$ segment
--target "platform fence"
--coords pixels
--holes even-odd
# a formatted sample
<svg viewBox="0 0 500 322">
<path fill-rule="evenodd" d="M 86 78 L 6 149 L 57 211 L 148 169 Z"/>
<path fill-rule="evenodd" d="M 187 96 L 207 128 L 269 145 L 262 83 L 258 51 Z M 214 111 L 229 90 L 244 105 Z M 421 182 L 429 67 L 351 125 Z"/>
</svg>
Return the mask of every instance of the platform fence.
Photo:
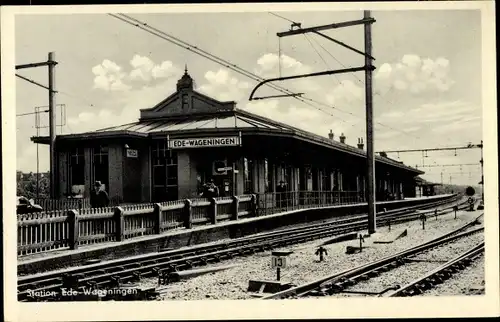
<svg viewBox="0 0 500 322">
<path fill-rule="evenodd" d="M 294 191 L 281 193 L 267 193 L 215 198 L 201 198 L 142 204 L 112 206 L 104 208 L 80 208 L 52 210 L 36 213 L 18 215 L 18 234 L 17 244 L 18 256 L 54 250 L 71 249 L 77 249 L 79 245 L 86 245 L 109 242 L 117 242 L 136 237 L 161 234 L 166 231 L 189 229 L 193 227 L 274 214 L 292 210 L 339 205 L 357 204 L 365 202 L 364 197 L 355 191 L 332 192 Z M 65 207 L 72 204 L 66 203 Z"/>
</svg>

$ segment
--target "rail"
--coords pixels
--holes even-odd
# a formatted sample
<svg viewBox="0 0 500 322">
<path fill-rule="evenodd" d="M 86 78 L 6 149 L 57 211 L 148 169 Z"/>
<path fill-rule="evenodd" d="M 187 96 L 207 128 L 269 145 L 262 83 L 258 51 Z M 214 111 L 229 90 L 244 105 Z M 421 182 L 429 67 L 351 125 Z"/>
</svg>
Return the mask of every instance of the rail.
<svg viewBox="0 0 500 322">
<path fill-rule="evenodd" d="M 77 249 L 79 245 L 87 245 L 108 242 L 117 242 L 140 236 L 160 234 L 166 231 L 178 229 L 189 229 L 194 226 L 214 224 L 224 221 L 234 221 L 239 219 L 280 213 L 284 211 L 341 205 L 356 204 L 362 205 L 359 196 L 352 192 L 300 192 L 293 192 L 212 198 L 211 199 L 201 198 L 154 203 L 131 205 L 123 205 L 115 207 L 70 209 L 56 210 L 37 213 L 18 215 L 18 256 L 54 250 L 71 249 Z M 424 198 L 412 201 L 417 203 Z"/>
</svg>

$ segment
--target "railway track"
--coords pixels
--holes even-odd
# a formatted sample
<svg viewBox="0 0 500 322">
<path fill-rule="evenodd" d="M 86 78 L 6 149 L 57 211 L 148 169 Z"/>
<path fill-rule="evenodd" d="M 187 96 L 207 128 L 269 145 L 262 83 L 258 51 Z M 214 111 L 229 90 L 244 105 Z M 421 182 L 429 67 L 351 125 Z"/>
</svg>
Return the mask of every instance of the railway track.
<svg viewBox="0 0 500 322">
<path fill-rule="evenodd" d="M 189 248 L 144 255 L 101 263 L 27 276 L 19 276 L 18 281 L 18 301 L 31 301 L 35 300 L 30 294 L 39 293 L 58 292 L 62 287 L 76 289 L 88 288 L 117 287 L 123 286 L 128 282 L 136 281 L 143 277 L 158 276 L 160 283 L 168 282 L 168 277 L 170 273 L 218 262 L 238 256 L 244 256 L 288 245 L 365 229 L 367 225 L 366 216 L 360 215 L 327 223 L 315 224 L 304 227 L 285 229 L 237 239 L 210 245 L 200 245 Z M 382 226 L 418 219 L 423 215 L 434 215 L 438 216 L 455 210 L 457 200 L 449 200 L 445 202 L 433 203 L 419 207 L 410 207 L 378 214 L 377 225 Z M 460 203 L 458 209 L 467 207 L 464 203 Z M 46 296 L 45 300 L 58 300 Z M 426 211 L 416 211 L 424 209 L 434 208 Z"/>
<path fill-rule="evenodd" d="M 422 294 L 427 290 L 444 282 L 455 274 L 464 269 L 468 266 L 473 263 L 474 260 L 480 257 L 484 254 L 484 241 L 479 244 L 474 246 L 462 254 L 447 262 L 443 265 L 428 273 L 423 276 L 416 279 L 398 289 L 386 294 L 385 297 L 408 297 Z"/>
<path fill-rule="evenodd" d="M 484 231 L 484 227 L 472 229 L 470 228 L 479 223 L 478 219 L 484 215 L 482 214 L 475 219 L 453 231 L 436 238 L 432 240 L 386 257 L 366 264 L 324 277 L 320 279 L 263 297 L 261 299 L 274 299 L 297 298 L 308 296 L 327 296 L 342 292 L 346 288 L 351 287 L 362 281 L 365 281 L 406 264 L 409 258 L 416 255 L 475 234 Z M 421 285 L 417 279 L 413 285 L 407 285 L 408 292 L 415 289 L 414 285 Z M 380 295 L 392 289 L 387 289 L 378 293 L 372 293 L 372 295 Z M 431 280 L 424 276 L 425 281 Z M 394 290 L 399 289 L 399 287 L 394 287 Z"/>
</svg>

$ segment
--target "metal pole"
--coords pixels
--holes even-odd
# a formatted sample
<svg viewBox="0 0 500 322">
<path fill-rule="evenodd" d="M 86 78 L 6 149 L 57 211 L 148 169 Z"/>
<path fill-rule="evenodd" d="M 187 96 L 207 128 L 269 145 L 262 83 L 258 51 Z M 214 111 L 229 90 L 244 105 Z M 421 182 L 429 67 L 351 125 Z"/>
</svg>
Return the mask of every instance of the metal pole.
<svg viewBox="0 0 500 322">
<path fill-rule="evenodd" d="M 365 77 L 366 117 L 367 149 L 367 176 L 368 180 L 367 184 L 368 192 L 368 233 L 372 234 L 376 232 L 375 189 L 375 162 L 374 147 L 373 143 L 374 139 L 373 132 L 373 107 L 372 76 L 372 68 L 367 68 L 365 71 Z M 365 43 L 365 65 L 368 67 L 372 67 L 372 50 L 371 27 L 371 23 L 364 23 Z M 364 13 L 364 19 L 370 19 L 370 11 L 366 10 Z"/>
<path fill-rule="evenodd" d="M 39 198 L 39 193 L 40 189 L 39 184 L 39 144 L 36 144 L 37 154 L 36 152 L 37 158 L 37 170 L 36 179 L 37 185 L 36 197 Z M 39 136 L 38 134 L 37 136 Z"/>
<path fill-rule="evenodd" d="M 36 197 L 39 198 L 39 154 L 39 145 L 37 142 L 36 147 L 37 168 L 36 181 L 36 186 L 37 190 L 36 193 Z M 36 134 L 38 138 L 40 136 L 39 125 L 39 111 L 38 107 L 35 107 L 35 122 Z"/>
<path fill-rule="evenodd" d="M 481 139 L 480 149 L 481 147 L 481 158 L 480 162 L 481 166 L 481 199 L 484 204 L 484 179 L 483 156 L 483 142 Z"/>
<path fill-rule="evenodd" d="M 236 196 L 236 178 L 235 167 L 236 163 L 234 161 L 232 164 L 232 179 L 233 191 L 232 195 L 235 196 Z"/>
<path fill-rule="evenodd" d="M 55 109 L 56 103 L 54 86 L 55 88 L 55 53 L 50 51 L 48 55 L 48 59 L 49 91 L 49 118 L 50 152 L 50 198 L 55 200 L 56 196 L 56 190 L 55 188 L 57 184 L 56 179 L 57 166 L 56 163 L 56 152 L 55 148 L 56 136 L 56 116 Z"/>
</svg>

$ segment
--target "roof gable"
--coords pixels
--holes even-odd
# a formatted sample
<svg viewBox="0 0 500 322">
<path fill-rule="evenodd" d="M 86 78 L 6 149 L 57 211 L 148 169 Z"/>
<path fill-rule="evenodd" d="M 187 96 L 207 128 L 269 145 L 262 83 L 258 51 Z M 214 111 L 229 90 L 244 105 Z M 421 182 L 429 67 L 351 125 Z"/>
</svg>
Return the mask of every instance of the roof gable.
<svg viewBox="0 0 500 322">
<path fill-rule="evenodd" d="M 170 117 L 188 116 L 195 115 L 210 114 L 234 110 L 236 104 L 234 101 L 222 102 L 214 99 L 188 88 L 189 89 L 181 89 L 171 95 L 153 107 L 148 109 L 140 109 L 140 120 L 150 119 L 154 119 Z"/>
</svg>

